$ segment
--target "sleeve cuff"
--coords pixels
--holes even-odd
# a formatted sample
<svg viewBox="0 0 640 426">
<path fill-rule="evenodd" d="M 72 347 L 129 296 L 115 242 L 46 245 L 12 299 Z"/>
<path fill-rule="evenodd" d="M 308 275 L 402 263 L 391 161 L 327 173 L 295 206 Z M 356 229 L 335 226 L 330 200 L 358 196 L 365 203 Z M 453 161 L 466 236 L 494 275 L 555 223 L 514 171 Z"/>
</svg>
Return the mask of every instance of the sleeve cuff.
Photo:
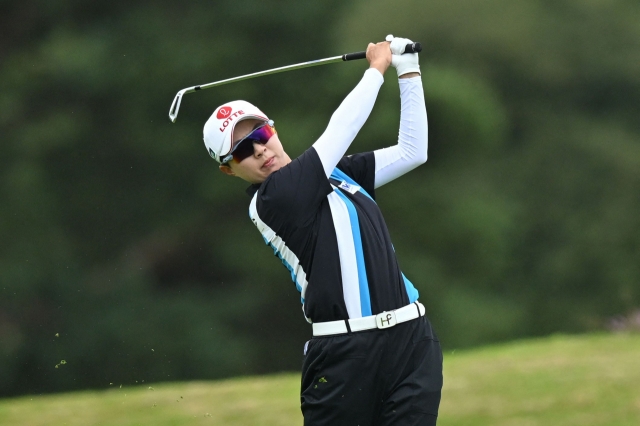
<svg viewBox="0 0 640 426">
<path fill-rule="evenodd" d="M 370 68 L 365 71 L 364 75 L 376 82 L 381 86 L 384 82 L 384 78 L 380 71 L 375 68 Z"/>
<path fill-rule="evenodd" d="M 417 76 L 415 77 L 407 78 L 401 79 L 403 78 L 398 78 L 399 83 L 402 85 L 406 85 L 421 84 L 422 82 L 422 76 Z"/>
</svg>

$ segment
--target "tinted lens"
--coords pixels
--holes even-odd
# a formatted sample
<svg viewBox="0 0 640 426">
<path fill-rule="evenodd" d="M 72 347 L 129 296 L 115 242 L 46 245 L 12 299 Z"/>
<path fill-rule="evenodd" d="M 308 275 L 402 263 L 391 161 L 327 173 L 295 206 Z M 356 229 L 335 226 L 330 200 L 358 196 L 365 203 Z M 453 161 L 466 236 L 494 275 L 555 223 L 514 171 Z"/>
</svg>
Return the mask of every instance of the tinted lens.
<svg viewBox="0 0 640 426">
<path fill-rule="evenodd" d="M 232 154 L 233 158 L 236 162 L 240 162 L 254 154 L 254 149 L 253 140 L 246 139 L 240 143 Z M 259 142 L 258 140 L 254 142 Z"/>
<path fill-rule="evenodd" d="M 264 125 L 256 129 L 237 143 L 231 153 L 236 162 L 239 162 L 254 154 L 254 149 L 253 142 L 258 143 L 262 145 L 266 144 L 273 135 L 276 134 L 275 128 L 267 123 Z"/>
</svg>

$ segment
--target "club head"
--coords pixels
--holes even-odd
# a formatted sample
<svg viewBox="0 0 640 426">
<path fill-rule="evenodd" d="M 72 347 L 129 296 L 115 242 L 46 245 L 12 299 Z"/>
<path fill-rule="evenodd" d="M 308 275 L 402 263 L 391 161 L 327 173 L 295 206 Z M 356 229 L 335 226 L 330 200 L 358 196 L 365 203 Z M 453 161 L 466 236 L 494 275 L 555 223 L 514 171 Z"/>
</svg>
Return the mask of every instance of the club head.
<svg viewBox="0 0 640 426">
<path fill-rule="evenodd" d="M 182 96 L 186 93 L 187 89 L 181 89 L 176 95 L 171 105 L 169 113 L 169 117 L 171 121 L 175 123 L 179 110 L 182 98 Z"/>
</svg>

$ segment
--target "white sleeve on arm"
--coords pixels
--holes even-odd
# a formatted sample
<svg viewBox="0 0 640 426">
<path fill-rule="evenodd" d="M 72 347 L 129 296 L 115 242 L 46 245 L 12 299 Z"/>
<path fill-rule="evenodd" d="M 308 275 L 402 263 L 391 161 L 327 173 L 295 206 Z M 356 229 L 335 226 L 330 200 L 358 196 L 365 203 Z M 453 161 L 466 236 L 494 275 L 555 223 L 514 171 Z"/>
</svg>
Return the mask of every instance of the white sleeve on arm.
<svg viewBox="0 0 640 426">
<path fill-rule="evenodd" d="M 370 114 L 381 86 L 384 81 L 382 74 L 376 68 L 369 68 L 364 74 L 363 78 L 344 100 L 333 114 L 325 131 L 313 145 L 322 163 L 326 176 L 329 177 L 337 164 L 343 156 Z"/>
<path fill-rule="evenodd" d="M 401 112 L 398 145 L 374 151 L 375 159 L 375 188 L 382 186 L 422 164 L 427 161 L 428 139 L 428 127 L 427 116 L 421 77 L 415 77 L 406 79 L 399 79 L 401 102 Z"/>
</svg>

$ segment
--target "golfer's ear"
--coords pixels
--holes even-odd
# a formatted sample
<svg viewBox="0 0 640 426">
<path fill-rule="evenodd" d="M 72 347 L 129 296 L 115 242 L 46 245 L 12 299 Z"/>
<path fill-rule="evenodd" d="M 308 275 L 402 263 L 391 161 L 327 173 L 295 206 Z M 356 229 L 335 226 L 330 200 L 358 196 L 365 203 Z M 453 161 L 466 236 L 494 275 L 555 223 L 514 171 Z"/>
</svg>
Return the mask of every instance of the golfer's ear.
<svg viewBox="0 0 640 426">
<path fill-rule="evenodd" d="M 232 176 L 236 176 L 232 169 L 229 166 L 222 164 L 219 166 L 220 171 L 227 175 Z"/>
</svg>

